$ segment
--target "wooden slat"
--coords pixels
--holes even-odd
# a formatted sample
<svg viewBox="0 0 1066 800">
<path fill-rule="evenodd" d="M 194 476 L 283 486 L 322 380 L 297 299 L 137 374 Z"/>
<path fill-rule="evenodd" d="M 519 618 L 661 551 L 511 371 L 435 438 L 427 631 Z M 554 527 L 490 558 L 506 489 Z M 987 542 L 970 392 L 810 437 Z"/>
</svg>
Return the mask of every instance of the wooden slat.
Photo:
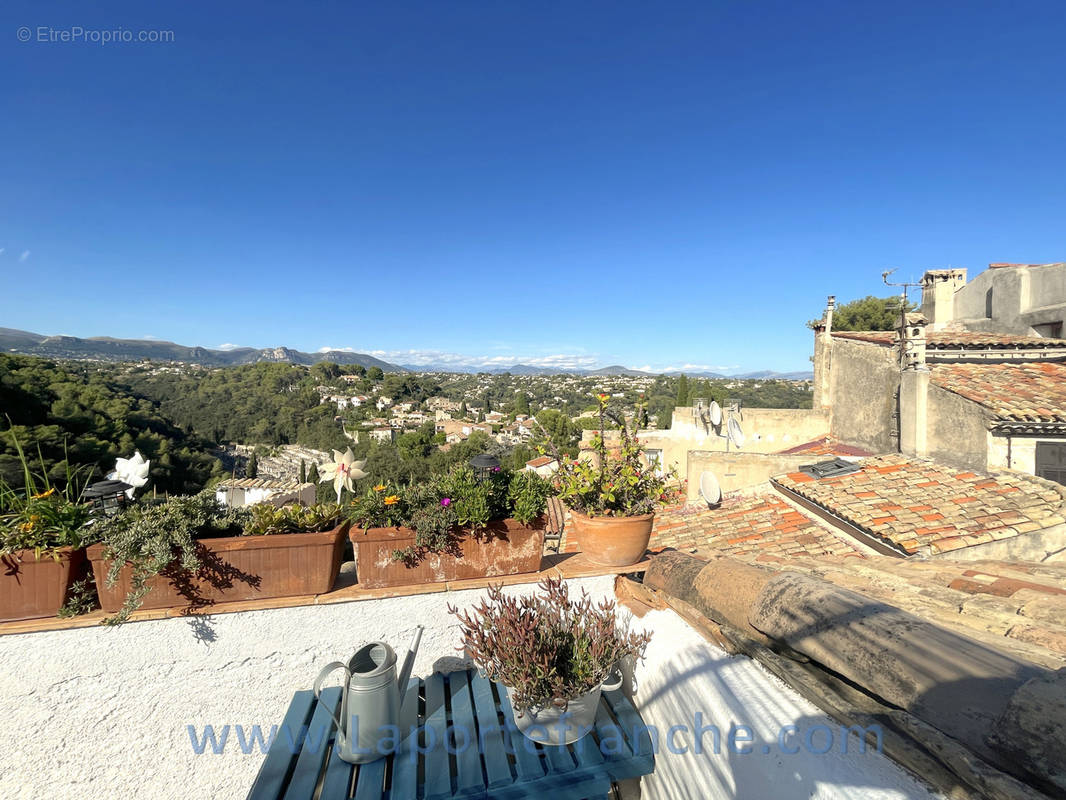
<svg viewBox="0 0 1066 800">
<path fill-rule="evenodd" d="M 449 677 L 449 689 L 451 697 L 451 711 L 457 772 L 456 781 L 456 793 L 460 795 L 483 795 L 485 788 L 485 780 L 479 752 L 478 735 L 472 704 L 467 672 L 452 672 Z"/>
<path fill-rule="evenodd" d="M 472 671 L 470 680 L 475 711 L 479 728 L 480 747 L 490 789 L 512 784 L 514 778 L 507 757 L 504 741 L 503 726 L 499 722 L 491 685 L 485 677 L 478 673 Z"/>
<path fill-rule="evenodd" d="M 359 765 L 355 792 L 354 796 L 355 800 L 381 800 L 384 793 L 384 779 L 388 758 L 383 756 L 370 763 Z M 333 800 L 323 794 L 323 800 Z"/>
<path fill-rule="evenodd" d="M 392 759 L 392 786 L 390 796 L 393 800 L 406 800 L 417 797 L 418 781 L 418 762 L 420 758 L 418 751 L 418 734 L 417 729 L 420 725 L 418 704 L 421 682 L 417 677 L 410 680 L 400 712 L 401 739 L 396 752 Z"/>
<path fill-rule="evenodd" d="M 610 716 L 606 703 L 602 701 L 597 710 L 595 723 L 596 733 L 601 745 L 601 751 L 608 771 L 612 770 L 618 764 L 633 756 L 632 750 L 619 724 Z M 604 739 L 609 739 L 608 743 L 604 744 Z"/>
<path fill-rule="evenodd" d="M 314 704 L 313 692 L 302 691 L 295 694 L 261 767 L 254 783 L 248 794 L 248 800 L 278 800 L 282 795 L 289 772 L 298 755 L 293 752 L 293 742 L 298 748 L 304 727 L 311 717 Z"/>
<path fill-rule="evenodd" d="M 285 792 L 285 800 L 308 800 L 313 794 L 329 752 L 329 734 L 335 726 L 331 715 L 340 705 L 341 687 L 331 687 L 321 692 L 321 699 L 315 706 L 311 720 L 291 778 Z"/>
<path fill-rule="evenodd" d="M 656 759 L 655 751 L 651 744 L 651 738 L 643 719 L 626 696 L 619 688 L 605 693 L 607 701 L 622 727 L 633 750 L 633 757 L 649 768 L 647 772 L 655 769 Z"/>
<path fill-rule="evenodd" d="M 575 762 L 566 746 L 556 746 L 542 745 L 541 750 L 546 756 L 545 761 L 550 774 L 565 774 L 572 773 L 575 766 Z"/>
<path fill-rule="evenodd" d="M 336 746 L 334 744 L 329 755 L 329 760 L 326 765 L 321 796 L 324 800 L 334 800 L 338 798 L 347 798 L 352 779 L 352 774 L 355 766 L 344 761 L 339 757 Z"/>
<path fill-rule="evenodd" d="M 505 735 L 505 742 L 515 757 L 518 782 L 533 781 L 541 778 L 544 774 L 544 767 L 536 749 L 532 747 L 532 743 L 518 730 L 514 720 L 514 713 L 504 687 L 497 685 L 500 707 L 503 712 L 506 726 Z"/>
<path fill-rule="evenodd" d="M 450 769 L 447 750 L 445 750 L 447 722 L 445 699 L 446 688 L 443 675 L 436 673 L 426 679 L 426 717 L 424 725 L 425 731 L 425 797 L 429 800 L 444 800 L 452 795 Z"/>
</svg>

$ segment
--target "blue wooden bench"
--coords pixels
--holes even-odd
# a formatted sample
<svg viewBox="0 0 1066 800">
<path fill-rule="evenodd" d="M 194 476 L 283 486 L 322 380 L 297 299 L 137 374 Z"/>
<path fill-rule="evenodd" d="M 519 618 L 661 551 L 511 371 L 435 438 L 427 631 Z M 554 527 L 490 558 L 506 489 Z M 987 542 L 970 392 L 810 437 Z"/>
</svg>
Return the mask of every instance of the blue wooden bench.
<svg viewBox="0 0 1066 800">
<path fill-rule="evenodd" d="M 512 800 L 549 797 L 553 800 L 605 799 L 612 782 L 648 774 L 655 768 L 652 741 L 637 710 L 620 691 L 603 693 L 594 730 L 579 741 L 567 746 L 543 746 L 525 738 L 514 726 L 513 713 L 505 692 L 472 670 L 410 680 L 399 726 L 401 736 L 394 753 L 369 764 L 354 767 L 338 758 L 333 744 L 336 727 L 329 712 L 340 707 L 340 687 L 326 689 L 319 704 L 310 691 L 296 692 L 247 798 L 254 800 L 443 800 L 450 798 Z"/>
</svg>

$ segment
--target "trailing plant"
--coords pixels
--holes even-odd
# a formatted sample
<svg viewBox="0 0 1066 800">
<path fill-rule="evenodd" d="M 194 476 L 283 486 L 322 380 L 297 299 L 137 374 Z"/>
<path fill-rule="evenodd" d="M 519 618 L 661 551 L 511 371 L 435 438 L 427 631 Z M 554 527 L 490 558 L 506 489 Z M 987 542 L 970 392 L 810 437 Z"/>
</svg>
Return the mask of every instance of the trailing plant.
<svg viewBox="0 0 1066 800">
<path fill-rule="evenodd" d="M 106 580 L 108 587 L 113 586 L 123 566 L 128 563 L 132 568 L 131 590 L 119 612 L 115 616 L 105 620 L 105 624 L 121 624 L 138 608 L 149 589 L 148 581 L 157 574 L 169 577 L 194 606 L 201 601 L 192 585 L 192 577 L 198 577 L 219 585 L 231 585 L 234 577 L 254 583 L 254 578 L 235 574 L 210 556 L 205 549 L 196 545 L 198 539 L 240 535 L 251 520 L 251 513 L 244 509 L 227 508 L 219 503 L 211 492 L 206 491 L 196 495 L 171 497 L 163 503 L 154 505 L 137 504 L 97 523 L 107 558 L 113 559 Z"/>
<path fill-rule="evenodd" d="M 61 618 L 69 618 L 88 613 L 96 609 L 99 604 L 94 578 L 91 572 L 86 577 L 71 584 L 70 591 L 66 601 L 56 615 Z"/>
<path fill-rule="evenodd" d="M 415 545 L 394 551 L 393 559 L 414 565 L 429 552 L 457 554 L 460 537 L 466 535 L 483 536 L 491 522 L 510 517 L 528 525 L 544 513 L 550 488 L 544 479 L 532 473 L 514 473 L 498 467 L 479 478 L 469 465 L 461 464 L 424 482 L 405 488 L 396 488 L 380 484 L 369 489 L 364 496 L 353 501 L 348 510 L 349 520 L 366 530 L 377 527 L 409 527 L 415 531 Z"/>
<path fill-rule="evenodd" d="M 450 605 L 448 611 L 459 619 L 464 650 L 487 679 L 504 684 L 512 690 L 512 702 L 517 713 L 554 706 L 565 709 L 570 701 L 594 689 L 604 681 L 619 662 L 626 658 L 641 659 L 651 638 L 650 632 L 632 633 L 627 620 L 619 620 L 613 600 L 595 604 L 584 589 L 579 599 L 571 599 L 567 585 L 560 579 L 547 578 L 538 585 L 542 593 L 517 597 L 504 596 L 501 585 L 490 586 L 487 599 L 467 612 Z"/>
<path fill-rule="evenodd" d="M 254 536 L 328 531 L 336 527 L 340 522 L 342 515 L 341 507 L 334 503 L 324 503 L 307 506 L 292 504 L 278 508 L 266 503 L 260 503 L 249 507 L 250 519 L 243 531 L 243 535 Z"/>
<path fill-rule="evenodd" d="M 631 517 L 652 513 L 658 507 L 676 500 L 680 493 L 670 485 L 678 477 L 672 468 L 659 474 L 656 465 L 648 463 L 642 447 L 634 432 L 630 431 L 625 421 L 608 408 L 608 395 L 600 394 L 598 398 L 599 430 L 590 443 L 590 450 L 597 457 L 593 460 L 567 459 L 555 453 L 560 465 L 552 480 L 559 497 L 573 510 L 591 516 L 608 516 Z M 607 440 L 608 419 L 619 432 L 617 447 L 608 447 Z"/>
<path fill-rule="evenodd" d="M 96 532 L 86 526 L 91 514 L 90 506 L 79 502 L 80 493 L 92 469 L 73 468 L 65 461 L 66 479 L 61 488 L 52 484 L 48 477 L 44 459 L 39 451 L 40 473 L 33 472 L 20 442 L 12 432 L 11 436 L 23 475 L 23 486 L 16 488 L 0 478 L 0 555 L 8 556 L 20 550 L 33 550 L 37 561 L 46 556 L 59 560 L 58 548 L 66 547 L 79 548 L 94 541 Z"/>
</svg>

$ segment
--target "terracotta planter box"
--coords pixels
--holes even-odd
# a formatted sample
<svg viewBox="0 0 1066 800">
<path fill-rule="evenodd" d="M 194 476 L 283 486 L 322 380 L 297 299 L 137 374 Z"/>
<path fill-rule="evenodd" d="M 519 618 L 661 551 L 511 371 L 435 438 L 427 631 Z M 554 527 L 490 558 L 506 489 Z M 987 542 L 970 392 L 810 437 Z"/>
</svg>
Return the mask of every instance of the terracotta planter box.
<svg viewBox="0 0 1066 800">
<path fill-rule="evenodd" d="M 38 561 L 33 550 L 22 550 L 0 558 L 0 622 L 55 616 L 66 600 L 71 584 L 80 578 L 84 569 L 85 549 L 58 548 L 59 561 L 45 555 Z"/>
<path fill-rule="evenodd" d="M 349 534 L 355 550 L 358 585 L 362 588 L 376 588 L 538 572 L 540 566 L 544 541 L 544 518 L 526 526 L 512 519 L 490 523 L 486 532 L 480 539 L 464 534 L 457 543 L 461 554 L 428 553 L 417 565 L 409 566 L 393 559 L 392 552 L 415 545 L 415 531 L 408 528 L 373 528 L 366 531 L 354 526 Z"/>
<path fill-rule="evenodd" d="M 650 540 L 655 513 L 632 517 L 599 516 L 591 517 L 571 510 L 571 524 L 579 548 L 590 561 L 601 565 L 618 567 L 631 565 L 640 561 L 645 554 Z"/>
<path fill-rule="evenodd" d="M 150 590 L 139 607 L 147 609 L 178 607 L 202 607 L 216 603 L 325 593 L 332 588 L 339 571 L 347 528 L 346 524 L 327 532 L 227 537 L 197 541 L 200 559 L 205 566 L 195 575 L 188 575 L 175 566 L 149 580 Z M 98 544 L 87 549 L 104 612 L 115 613 L 121 608 L 131 587 L 132 567 L 125 564 L 113 586 L 107 587 L 106 577 L 112 561 L 104 557 L 104 545 Z"/>
</svg>

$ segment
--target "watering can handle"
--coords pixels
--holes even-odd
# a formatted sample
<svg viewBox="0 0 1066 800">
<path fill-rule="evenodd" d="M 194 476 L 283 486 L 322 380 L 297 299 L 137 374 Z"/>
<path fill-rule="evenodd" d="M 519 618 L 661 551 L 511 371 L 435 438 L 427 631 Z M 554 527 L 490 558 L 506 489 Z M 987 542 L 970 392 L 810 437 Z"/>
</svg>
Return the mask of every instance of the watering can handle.
<svg viewBox="0 0 1066 800">
<path fill-rule="evenodd" d="M 315 679 L 313 686 L 313 692 L 317 700 L 321 701 L 320 693 L 321 689 L 321 685 L 325 678 L 334 671 L 339 668 L 344 670 L 349 680 L 351 675 L 346 664 L 338 661 L 330 663 L 323 668 Z M 336 714 L 331 709 L 330 713 L 337 727 L 338 734 L 343 736 L 345 732 L 343 724 Z"/>
</svg>

